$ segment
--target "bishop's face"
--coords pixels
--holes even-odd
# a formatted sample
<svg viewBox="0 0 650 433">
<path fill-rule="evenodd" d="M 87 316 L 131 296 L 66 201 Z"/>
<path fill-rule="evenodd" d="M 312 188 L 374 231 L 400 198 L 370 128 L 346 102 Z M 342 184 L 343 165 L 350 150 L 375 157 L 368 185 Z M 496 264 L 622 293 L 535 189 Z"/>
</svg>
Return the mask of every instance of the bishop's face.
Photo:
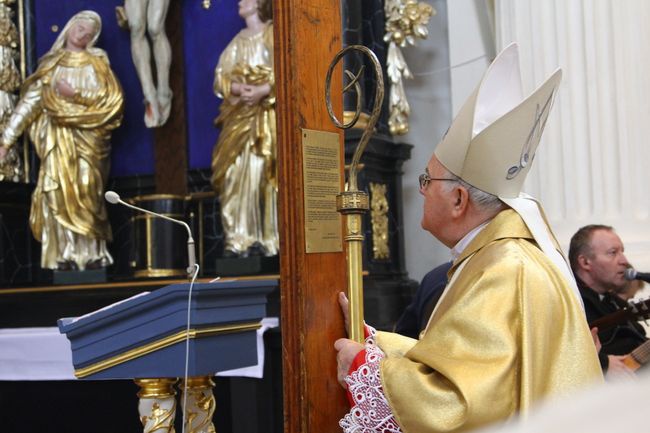
<svg viewBox="0 0 650 433">
<path fill-rule="evenodd" d="M 238 12 L 241 18 L 245 19 L 247 17 L 258 13 L 258 0 L 240 0 L 238 4 L 239 8 Z"/>
<path fill-rule="evenodd" d="M 447 182 L 438 179 L 446 179 L 450 177 L 447 171 L 434 154 L 430 160 L 425 171 L 428 176 L 433 179 L 419 189 L 424 198 L 423 209 L 423 214 L 421 224 L 422 228 L 428 231 L 445 245 L 454 244 L 453 239 L 449 239 L 448 233 L 445 229 L 451 215 L 451 206 L 450 193 L 445 187 Z"/>
</svg>

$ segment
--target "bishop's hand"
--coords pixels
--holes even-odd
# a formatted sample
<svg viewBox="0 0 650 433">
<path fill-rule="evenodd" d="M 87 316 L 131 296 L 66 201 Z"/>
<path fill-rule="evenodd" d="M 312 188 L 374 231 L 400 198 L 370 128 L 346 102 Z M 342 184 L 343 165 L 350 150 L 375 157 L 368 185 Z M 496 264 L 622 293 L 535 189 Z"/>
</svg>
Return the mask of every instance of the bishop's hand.
<svg viewBox="0 0 650 433">
<path fill-rule="evenodd" d="M 341 309 L 345 324 L 346 333 L 348 336 L 350 331 L 349 316 L 349 302 L 347 297 L 344 292 L 339 292 L 338 299 L 339 304 Z"/>
<path fill-rule="evenodd" d="M 364 345 L 362 344 L 346 338 L 342 338 L 335 341 L 334 347 L 337 352 L 337 379 L 343 388 L 347 390 L 347 384 L 345 383 L 345 379 L 348 375 L 351 365 L 358 353 L 364 349 Z"/>
</svg>

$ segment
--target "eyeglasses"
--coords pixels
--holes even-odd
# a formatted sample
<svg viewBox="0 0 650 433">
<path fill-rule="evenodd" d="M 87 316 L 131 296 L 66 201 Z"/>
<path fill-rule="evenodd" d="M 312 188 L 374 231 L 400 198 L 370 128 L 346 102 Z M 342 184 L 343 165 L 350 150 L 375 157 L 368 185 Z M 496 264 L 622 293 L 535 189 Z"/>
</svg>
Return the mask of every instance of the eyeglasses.
<svg viewBox="0 0 650 433">
<path fill-rule="evenodd" d="M 421 190 L 425 188 L 427 188 L 426 187 L 430 181 L 456 181 L 456 179 L 444 178 L 432 178 L 426 173 L 424 173 L 419 176 L 418 181 L 419 179 L 419 186 Z"/>
</svg>

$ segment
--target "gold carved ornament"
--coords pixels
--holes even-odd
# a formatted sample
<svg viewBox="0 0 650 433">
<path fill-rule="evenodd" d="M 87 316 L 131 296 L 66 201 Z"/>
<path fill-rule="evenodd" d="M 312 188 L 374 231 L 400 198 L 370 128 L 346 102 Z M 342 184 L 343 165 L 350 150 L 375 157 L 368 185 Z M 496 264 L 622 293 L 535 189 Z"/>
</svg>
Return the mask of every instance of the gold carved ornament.
<svg viewBox="0 0 650 433">
<path fill-rule="evenodd" d="M 173 422 L 175 417 L 176 406 L 175 401 L 171 409 L 164 408 L 158 403 L 153 403 L 152 409 L 149 415 L 142 416 L 141 421 L 144 433 L 157 433 L 159 430 L 162 433 L 167 433 L 174 432 Z"/>
<path fill-rule="evenodd" d="M 371 194 L 370 206 L 371 210 L 371 220 L 373 243 L 373 258 L 379 260 L 384 260 L 390 258 L 388 227 L 388 216 L 389 204 L 387 198 L 387 184 L 369 183 Z"/>
<path fill-rule="evenodd" d="M 183 391 L 183 396 L 185 416 L 184 426 L 187 433 L 215 433 L 216 431 L 212 421 L 216 406 L 216 401 L 212 391 L 215 384 L 212 380 L 210 376 L 200 376 L 198 377 L 188 377 L 186 384 L 183 380 L 180 387 Z"/>
<path fill-rule="evenodd" d="M 170 433 L 174 432 L 174 422 L 176 410 L 176 402 L 175 398 L 176 392 L 173 387 L 178 380 L 174 378 L 139 378 L 133 380 L 140 388 L 138 395 L 140 402 L 139 406 L 140 418 L 143 428 L 143 433 Z"/>
<path fill-rule="evenodd" d="M 412 79 L 412 74 L 408 67 L 401 51 L 406 45 L 415 45 L 416 39 L 426 39 L 428 35 L 427 25 L 430 17 L 436 14 L 435 9 L 429 4 L 415 0 L 385 0 L 384 10 L 386 19 L 386 23 L 384 41 L 388 43 L 387 62 L 387 74 L 390 82 L 389 103 L 389 128 L 392 135 L 402 135 L 407 133 L 409 129 L 408 118 L 410 114 L 410 108 L 404 88 L 403 78 Z"/>
<path fill-rule="evenodd" d="M 361 111 L 361 87 L 359 83 L 359 78 L 364 72 L 363 65 L 356 75 L 347 70 L 343 72 L 350 81 L 344 86 L 343 94 L 353 88 L 356 93 L 356 110 L 354 116 L 349 122 L 341 123 L 334 113 L 331 103 L 331 77 L 334 69 L 338 63 L 348 51 L 359 51 L 370 59 L 376 76 L 376 85 L 373 109 L 350 164 L 348 180 L 346 189 L 337 196 L 337 209 L 346 219 L 347 267 L 350 327 L 349 336 L 352 340 L 363 343 L 364 339 L 362 260 L 363 233 L 362 224 L 362 216 L 368 209 L 368 194 L 358 189 L 357 175 L 360 159 L 370 138 L 380 114 L 384 93 L 384 84 L 381 66 L 375 54 L 365 46 L 357 45 L 350 45 L 336 54 L 329 67 L 326 79 L 325 91 L 327 110 L 332 121 L 339 129 L 349 129 L 358 121 Z"/>
<path fill-rule="evenodd" d="M 13 19 L 14 12 L 11 7 L 13 1 L 1 0 L 0 5 L 0 131 L 4 131 L 15 107 L 16 95 L 21 84 L 21 75 L 15 62 L 18 53 L 19 43 L 19 34 Z M 0 181 L 4 180 L 18 182 L 24 179 L 24 171 L 18 147 L 12 147 L 8 152 L 4 160 L 0 165 Z"/>
</svg>

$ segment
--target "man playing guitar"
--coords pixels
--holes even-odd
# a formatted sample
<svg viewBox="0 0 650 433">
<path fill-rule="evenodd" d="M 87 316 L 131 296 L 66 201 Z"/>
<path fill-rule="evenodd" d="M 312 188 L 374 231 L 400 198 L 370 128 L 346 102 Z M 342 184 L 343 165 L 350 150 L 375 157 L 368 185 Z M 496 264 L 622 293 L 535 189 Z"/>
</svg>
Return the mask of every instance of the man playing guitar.
<svg viewBox="0 0 650 433">
<path fill-rule="evenodd" d="M 614 294 L 630 283 L 625 278 L 625 271 L 630 265 L 625 256 L 622 242 L 611 226 L 601 225 L 589 225 L 580 229 L 571 239 L 569 255 L 570 263 L 578 284 L 584 303 L 587 320 L 591 324 L 606 316 L 619 313 L 629 305 Z M 618 375 L 632 375 L 633 367 L 631 353 L 648 340 L 643 327 L 635 320 L 626 320 L 611 327 L 598 326 L 598 336 L 602 346 L 599 356 L 601 366 L 607 377 Z"/>
</svg>

